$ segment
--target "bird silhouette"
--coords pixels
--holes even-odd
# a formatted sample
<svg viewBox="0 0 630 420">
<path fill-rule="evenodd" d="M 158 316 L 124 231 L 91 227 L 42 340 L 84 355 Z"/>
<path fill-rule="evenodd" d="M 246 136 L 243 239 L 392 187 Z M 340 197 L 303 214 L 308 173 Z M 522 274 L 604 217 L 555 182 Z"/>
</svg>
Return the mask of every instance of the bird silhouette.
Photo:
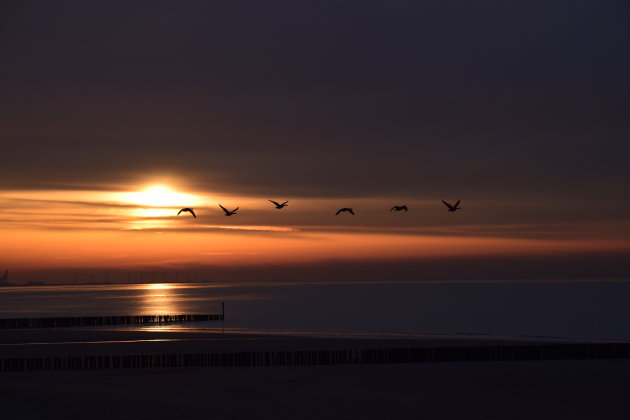
<svg viewBox="0 0 630 420">
<path fill-rule="evenodd" d="M 443 200 L 442 199 L 443 204 L 448 207 L 448 211 L 453 212 L 457 210 L 461 209 L 461 207 L 459 207 L 461 200 L 459 200 L 454 204 L 456 205 L 452 205 Z"/>
<path fill-rule="evenodd" d="M 225 212 L 225 216 L 231 216 L 238 213 L 235 212 L 240 208 L 238 207 L 231 211 L 229 211 L 221 205 L 219 203 L 219 207 Z"/>
<path fill-rule="evenodd" d="M 274 204 L 276 209 L 281 209 L 288 205 L 288 201 L 286 201 L 283 203 L 281 203 L 281 204 L 273 200 L 267 200 Z"/>
<path fill-rule="evenodd" d="M 355 215 L 352 208 L 342 208 L 338 210 L 335 215 L 339 215 L 342 212 L 348 212 L 353 215 Z"/>
<path fill-rule="evenodd" d="M 396 211 L 398 212 L 404 210 L 406 213 L 408 210 L 408 209 L 406 205 L 401 205 L 403 206 L 394 206 L 390 209 L 390 213 L 392 211 Z"/>
<path fill-rule="evenodd" d="M 179 216 L 180 213 L 184 212 L 188 212 L 192 214 L 194 218 L 196 218 L 196 214 L 194 212 L 192 208 L 182 208 L 178 213 L 177 215 Z"/>
</svg>

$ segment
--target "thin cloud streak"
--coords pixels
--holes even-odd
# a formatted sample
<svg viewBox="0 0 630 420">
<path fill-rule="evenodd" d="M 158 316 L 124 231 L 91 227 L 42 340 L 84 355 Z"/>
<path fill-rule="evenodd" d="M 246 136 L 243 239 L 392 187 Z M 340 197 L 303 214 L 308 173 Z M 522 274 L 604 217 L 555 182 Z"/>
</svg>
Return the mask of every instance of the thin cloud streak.
<svg viewBox="0 0 630 420">
<path fill-rule="evenodd" d="M 240 212 L 226 224 L 224 216 L 218 207 L 196 206 L 197 220 L 175 217 L 181 206 L 147 205 L 109 201 L 111 197 L 122 197 L 117 191 L 33 191 L 0 193 L 0 203 L 2 207 L 3 223 L 0 229 L 29 229 L 95 231 L 103 230 L 179 232 L 200 234 L 221 231 L 239 233 L 299 234 L 313 232 L 426 236 L 448 236 L 529 239 L 570 239 L 621 240 L 630 238 L 630 222 L 626 215 L 630 209 L 618 205 L 614 212 L 606 212 L 605 221 L 594 215 L 589 208 L 599 208 L 603 203 L 591 203 L 576 210 L 574 205 L 565 202 L 550 205 L 543 200 L 530 202 L 526 210 L 521 209 L 521 202 L 482 200 L 463 200 L 464 209 L 456 215 L 447 213 L 439 201 L 427 200 L 405 200 L 411 209 L 406 214 L 389 213 L 390 197 L 300 200 L 291 200 L 291 207 L 278 211 L 265 200 L 252 197 L 230 197 L 229 201 L 242 206 Z M 351 203 L 358 212 L 356 218 L 334 218 L 334 210 L 344 203 Z M 202 200 L 213 201 L 212 197 L 196 193 Z M 566 215 L 566 205 L 572 206 L 572 214 Z M 79 195 L 83 200 L 67 199 Z"/>
<path fill-rule="evenodd" d="M 162 231 L 196 233 L 223 231 L 252 232 L 289 233 L 294 232 L 300 232 L 300 229 L 291 227 L 252 225 L 253 226 L 239 225 L 230 226 L 222 225 L 203 225 L 192 228 L 187 228 L 174 225 L 160 227 L 132 228 L 134 227 L 122 229 L 124 231 L 144 231 L 148 232 L 153 231 Z"/>
</svg>

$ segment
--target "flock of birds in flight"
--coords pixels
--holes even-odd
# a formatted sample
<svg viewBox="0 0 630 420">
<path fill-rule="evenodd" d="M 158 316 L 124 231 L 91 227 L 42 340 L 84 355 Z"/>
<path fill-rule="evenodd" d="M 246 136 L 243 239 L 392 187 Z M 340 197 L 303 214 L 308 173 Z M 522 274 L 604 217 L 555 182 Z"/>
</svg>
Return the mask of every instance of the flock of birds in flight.
<svg viewBox="0 0 630 420">
<path fill-rule="evenodd" d="M 443 200 L 441 201 L 447 208 L 449 212 L 453 212 L 462 208 L 459 207 L 461 200 L 459 200 L 453 205 Z M 279 203 L 273 200 L 267 200 L 274 205 L 276 209 L 282 209 L 288 205 L 288 200 L 282 203 Z M 219 204 L 219 206 L 224 212 L 226 216 L 231 216 L 237 214 L 238 207 L 231 211 Z M 403 211 L 407 212 L 409 208 L 405 205 L 398 206 L 394 205 L 390 210 L 390 211 L 397 211 L 395 212 Z M 345 212 L 355 215 L 355 214 L 352 208 L 340 208 L 334 215 L 338 215 Z M 178 217 L 182 212 L 187 212 L 191 214 L 196 219 L 196 214 L 192 208 L 183 208 L 177 213 Z"/>
</svg>

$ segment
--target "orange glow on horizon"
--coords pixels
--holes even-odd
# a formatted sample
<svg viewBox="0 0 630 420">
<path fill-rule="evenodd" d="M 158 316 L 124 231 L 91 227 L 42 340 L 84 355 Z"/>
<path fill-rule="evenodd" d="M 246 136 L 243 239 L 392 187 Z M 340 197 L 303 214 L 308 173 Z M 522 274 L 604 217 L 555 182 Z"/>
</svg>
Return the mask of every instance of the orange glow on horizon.
<svg viewBox="0 0 630 420">
<path fill-rule="evenodd" d="M 192 265 L 243 265 L 308 263 L 326 260 L 370 260 L 425 259 L 454 256 L 556 255 L 594 251 L 630 250 L 630 241 L 603 241 L 531 240 L 504 238 L 456 237 L 389 234 L 297 232 L 291 233 L 256 234 L 224 232 L 202 234 L 183 232 L 68 231 L 61 233 L 48 230 L 4 231 L 4 243 L 10 242 L 12 247 L 4 247 L 3 256 L 5 261 L 10 262 L 12 269 L 113 267 L 118 268 L 130 268 L 146 266 L 169 267 Z"/>
<path fill-rule="evenodd" d="M 627 233 L 628 222 L 613 222 L 548 224 L 523 221 L 518 224 L 492 224 L 494 203 L 467 206 L 466 211 L 455 215 L 444 211 L 442 203 L 409 202 L 409 214 L 390 213 L 385 199 L 291 199 L 287 209 L 277 210 L 265 198 L 218 196 L 178 191 L 164 184 L 154 184 L 136 191 L 20 191 L 0 192 L 0 207 L 3 218 L 0 226 L 2 265 L 0 269 L 27 270 L 77 268 L 110 268 L 217 266 L 314 263 L 320 261 L 356 261 L 488 256 L 549 256 L 573 253 L 630 251 L 630 238 Z M 335 209 L 347 201 L 358 209 L 357 216 L 335 216 Z M 226 217 L 216 203 L 220 201 L 231 208 L 241 206 L 238 216 Z M 197 219 L 188 214 L 176 215 L 181 207 L 195 207 Z"/>
</svg>

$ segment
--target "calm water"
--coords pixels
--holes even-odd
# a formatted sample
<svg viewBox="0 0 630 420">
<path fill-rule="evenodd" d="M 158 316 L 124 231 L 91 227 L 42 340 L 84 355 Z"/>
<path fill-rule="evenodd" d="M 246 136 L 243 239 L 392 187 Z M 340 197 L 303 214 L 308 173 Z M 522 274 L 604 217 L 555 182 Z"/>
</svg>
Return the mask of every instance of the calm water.
<svg viewBox="0 0 630 420">
<path fill-rule="evenodd" d="M 521 282 L 491 283 L 451 282 L 319 284 L 281 283 L 248 283 L 239 284 L 170 284 L 136 285 L 46 286 L 0 288 L 0 317 L 102 315 L 125 314 L 204 313 L 220 312 L 222 301 L 226 306 L 226 321 L 222 323 L 185 324 L 187 328 L 212 328 L 243 329 L 259 331 L 352 332 L 433 334 L 484 334 L 506 336 L 535 336 L 630 340 L 630 304 L 630 282 Z"/>
</svg>

